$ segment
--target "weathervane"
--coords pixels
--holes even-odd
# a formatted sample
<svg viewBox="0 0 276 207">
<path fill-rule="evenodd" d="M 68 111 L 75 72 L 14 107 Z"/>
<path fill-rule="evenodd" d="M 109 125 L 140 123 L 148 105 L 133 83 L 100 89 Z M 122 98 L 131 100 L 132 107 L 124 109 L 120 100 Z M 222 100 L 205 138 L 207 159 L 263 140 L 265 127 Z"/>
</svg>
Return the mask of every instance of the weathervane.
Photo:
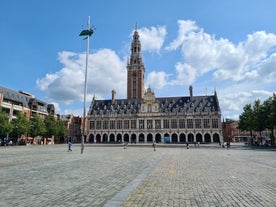
<svg viewBox="0 0 276 207">
<path fill-rule="evenodd" d="M 90 37 L 94 32 L 95 28 L 94 27 L 90 28 L 90 16 L 88 16 L 88 28 L 86 30 L 82 30 L 79 36 L 86 36 L 85 39 L 87 39 L 86 57 L 85 77 L 84 95 L 83 108 L 83 120 L 82 129 L 81 146 L 81 154 L 82 154 L 84 150 L 85 126 L 86 118 L 85 120 L 86 114 L 86 103 L 87 85 L 87 71 L 88 65 L 89 47 L 89 43 Z"/>
</svg>

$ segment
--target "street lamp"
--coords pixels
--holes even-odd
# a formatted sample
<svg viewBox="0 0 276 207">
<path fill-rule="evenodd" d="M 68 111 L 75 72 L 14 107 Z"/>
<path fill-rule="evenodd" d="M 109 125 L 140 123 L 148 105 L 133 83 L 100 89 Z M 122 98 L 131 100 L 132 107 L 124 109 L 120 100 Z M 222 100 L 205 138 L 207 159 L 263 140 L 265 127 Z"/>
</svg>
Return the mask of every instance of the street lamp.
<svg viewBox="0 0 276 207">
<path fill-rule="evenodd" d="M 86 103 L 87 85 L 87 69 L 88 65 L 89 47 L 89 43 L 90 37 L 94 32 L 94 28 L 90 28 L 90 16 L 88 16 L 88 28 L 86 30 L 82 30 L 79 36 L 85 36 L 87 41 L 86 56 L 85 76 L 84 94 L 83 107 L 83 125 L 81 141 L 81 154 L 83 153 L 84 149 L 84 143 L 85 127 L 86 107 Z"/>
</svg>

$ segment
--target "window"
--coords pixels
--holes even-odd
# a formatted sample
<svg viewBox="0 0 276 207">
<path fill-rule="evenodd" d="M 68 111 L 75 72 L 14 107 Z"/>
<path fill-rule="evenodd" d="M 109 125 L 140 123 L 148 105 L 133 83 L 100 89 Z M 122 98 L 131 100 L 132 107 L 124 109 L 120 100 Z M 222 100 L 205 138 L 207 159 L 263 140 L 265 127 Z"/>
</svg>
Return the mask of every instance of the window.
<svg viewBox="0 0 276 207">
<path fill-rule="evenodd" d="M 137 128 L 136 124 L 136 120 L 131 120 L 131 129 L 136 129 Z"/>
<path fill-rule="evenodd" d="M 170 120 L 167 119 L 163 120 L 163 128 L 169 128 L 169 121 Z"/>
<path fill-rule="evenodd" d="M 193 119 L 187 119 L 187 128 L 193 128 Z"/>
<path fill-rule="evenodd" d="M 139 129 L 144 129 L 144 120 L 139 120 Z"/>
<path fill-rule="evenodd" d="M 201 128 L 201 119 L 195 119 L 195 128 Z"/>
<path fill-rule="evenodd" d="M 153 124 L 152 120 L 147 120 L 147 129 L 152 129 L 152 122 Z"/>
<path fill-rule="evenodd" d="M 204 128 L 210 128 L 210 120 L 208 119 L 203 119 L 203 122 L 204 126 L 203 124 Z"/>
<path fill-rule="evenodd" d="M 185 128 L 185 119 L 179 119 L 179 128 Z"/>
<path fill-rule="evenodd" d="M 157 129 L 161 129 L 161 120 L 155 120 L 155 128 Z"/>
<path fill-rule="evenodd" d="M 96 129 L 101 129 L 101 123 L 102 125 L 101 121 L 96 121 Z"/>
<path fill-rule="evenodd" d="M 218 119 L 212 119 L 212 128 L 218 128 Z"/>
<path fill-rule="evenodd" d="M 171 128 L 177 128 L 177 119 L 172 119 L 171 122 Z"/>
<path fill-rule="evenodd" d="M 90 121 L 90 129 L 95 129 L 95 121 Z"/>
<path fill-rule="evenodd" d="M 124 120 L 124 129 L 129 129 L 129 120 Z"/>
<path fill-rule="evenodd" d="M 115 120 L 111 120 L 110 123 L 110 129 L 115 129 Z"/>
<path fill-rule="evenodd" d="M 108 129 L 108 124 L 109 124 L 108 120 L 104 120 L 106 121 L 103 121 L 103 129 Z"/>
<path fill-rule="evenodd" d="M 122 129 L 122 120 L 117 120 L 117 129 Z"/>
</svg>

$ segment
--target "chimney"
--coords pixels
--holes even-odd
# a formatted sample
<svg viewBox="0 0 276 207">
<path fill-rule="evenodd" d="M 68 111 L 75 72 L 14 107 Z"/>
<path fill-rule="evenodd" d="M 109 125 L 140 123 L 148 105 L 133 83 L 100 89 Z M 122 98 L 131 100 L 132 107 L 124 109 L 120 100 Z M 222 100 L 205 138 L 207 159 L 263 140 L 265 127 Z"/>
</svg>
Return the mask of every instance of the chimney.
<svg viewBox="0 0 276 207">
<path fill-rule="evenodd" d="M 193 87 L 191 86 L 189 86 L 190 98 L 190 100 L 193 96 Z"/>
<path fill-rule="evenodd" d="M 116 91 L 114 90 L 112 90 L 112 104 L 114 104 L 116 99 Z"/>
</svg>

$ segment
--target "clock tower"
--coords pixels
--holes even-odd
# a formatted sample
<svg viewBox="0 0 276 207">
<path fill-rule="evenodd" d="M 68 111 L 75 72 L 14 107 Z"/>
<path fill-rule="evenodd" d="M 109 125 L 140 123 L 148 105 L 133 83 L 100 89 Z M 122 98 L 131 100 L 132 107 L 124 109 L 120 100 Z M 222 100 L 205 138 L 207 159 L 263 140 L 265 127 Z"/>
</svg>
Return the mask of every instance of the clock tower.
<svg viewBox="0 0 276 207">
<path fill-rule="evenodd" d="M 144 78 L 145 70 L 141 54 L 141 44 L 139 39 L 139 35 L 137 30 L 137 26 L 136 25 L 131 46 L 131 55 L 129 61 L 128 59 L 127 68 L 127 99 L 142 99 L 144 94 Z"/>
</svg>

